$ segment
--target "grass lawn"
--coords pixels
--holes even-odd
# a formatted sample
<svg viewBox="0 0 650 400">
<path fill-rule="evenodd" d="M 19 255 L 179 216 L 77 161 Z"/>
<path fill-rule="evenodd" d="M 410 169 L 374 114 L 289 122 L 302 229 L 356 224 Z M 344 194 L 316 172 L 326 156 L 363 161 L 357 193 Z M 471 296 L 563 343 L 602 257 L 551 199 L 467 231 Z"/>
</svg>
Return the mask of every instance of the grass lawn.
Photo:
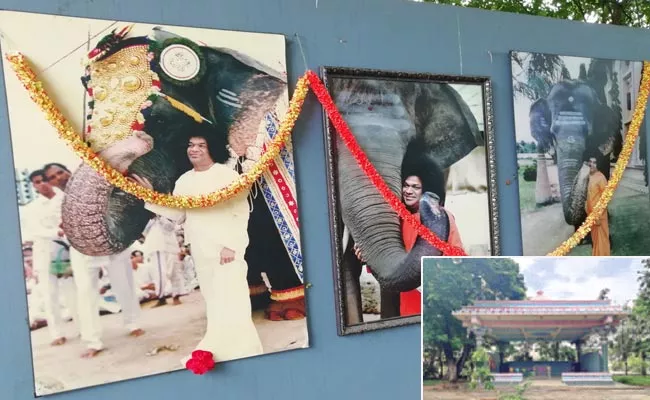
<svg viewBox="0 0 650 400">
<path fill-rule="evenodd" d="M 519 173 L 519 181 L 518 179 L 520 202 L 520 208 L 522 212 L 530 211 L 534 210 L 538 208 L 536 204 L 535 194 L 536 182 L 534 181 L 529 182 L 524 180 L 523 175 L 524 168 L 520 168 Z"/>
<path fill-rule="evenodd" d="M 647 233 L 650 226 L 649 220 L 650 214 L 650 202 L 647 195 L 640 194 L 629 196 L 614 197 L 611 201 L 609 208 L 610 214 L 610 220 L 609 224 L 612 241 L 612 256 L 646 255 L 650 246 L 650 237 Z M 576 247 L 570 254 L 573 256 L 587 256 L 591 255 L 591 245 L 584 245 Z"/>
<path fill-rule="evenodd" d="M 614 381 L 624 384 L 639 386 L 650 386 L 650 376 L 613 376 Z"/>
<path fill-rule="evenodd" d="M 434 386 L 442 383 L 444 381 L 438 380 L 424 380 L 423 383 L 424 386 Z"/>
</svg>

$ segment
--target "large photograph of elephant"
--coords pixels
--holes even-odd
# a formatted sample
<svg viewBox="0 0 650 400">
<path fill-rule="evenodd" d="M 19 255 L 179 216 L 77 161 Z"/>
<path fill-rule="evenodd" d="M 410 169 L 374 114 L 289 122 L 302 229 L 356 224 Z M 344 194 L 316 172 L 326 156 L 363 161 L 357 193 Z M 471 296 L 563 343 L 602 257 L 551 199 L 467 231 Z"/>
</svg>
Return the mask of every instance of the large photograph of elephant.
<svg viewBox="0 0 650 400">
<path fill-rule="evenodd" d="M 183 210 L 145 202 L 114 187 L 82 160 L 60 139 L 5 60 L 4 71 L 19 214 L 25 280 L 27 303 L 35 392 L 39 396 L 191 367 L 194 350 L 209 351 L 215 363 L 308 347 L 302 261 L 292 146 L 290 142 L 251 188 L 215 207 Z M 162 193 L 201 195 L 220 190 L 254 167 L 264 148 L 275 136 L 288 108 L 285 43 L 283 35 L 188 28 L 2 11 L 0 15 L 3 55 L 19 49 L 28 59 L 53 101 L 96 154 L 132 181 Z"/>
<path fill-rule="evenodd" d="M 643 62 L 579 57 L 514 51 L 511 56 L 522 237 L 524 255 L 546 255 L 570 237 L 582 224 L 601 196 L 613 172 L 629 129 L 639 92 Z M 590 234 L 569 254 L 579 256 L 627 256 L 646 255 L 650 244 L 650 198 L 648 190 L 647 155 L 647 131 L 642 127 L 621 181 L 608 206 L 607 210 L 592 229 Z"/>
<path fill-rule="evenodd" d="M 452 76 L 332 67 L 324 67 L 322 72 L 325 83 L 337 107 L 362 150 L 393 193 L 416 218 L 440 238 L 474 256 L 499 255 L 499 242 L 494 140 L 490 83 L 489 78 Z M 441 255 L 440 251 L 416 234 L 416 228 L 403 221 L 368 178 L 326 117 L 326 143 L 328 154 L 330 213 L 339 335 L 419 323 L 421 304 L 420 277 L 421 257 Z"/>
</svg>

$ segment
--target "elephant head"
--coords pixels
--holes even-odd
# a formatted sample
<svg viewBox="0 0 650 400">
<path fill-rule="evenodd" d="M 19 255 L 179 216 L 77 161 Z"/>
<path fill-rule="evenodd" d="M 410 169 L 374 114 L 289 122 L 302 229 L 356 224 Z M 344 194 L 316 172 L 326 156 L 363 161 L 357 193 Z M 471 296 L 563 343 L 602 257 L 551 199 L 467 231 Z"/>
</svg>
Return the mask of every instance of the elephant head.
<svg viewBox="0 0 650 400">
<path fill-rule="evenodd" d="M 424 176 L 422 190 L 435 193 L 444 205 L 445 180 L 443 171 L 484 143 L 475 118 L 459 94 L 448 84 L 349 78 L 330 78 L 331 91 L 335 102 L 365 153 L 394 194 L 400 197 L 404 179 L 410 175 Z M 419 237 L 411 251 L 406 251 L 402 237 L 399 217 L 367 178 L 341 140 L 337 138 L 336 146 L 338 153 L 337 163 L 339 198 L 342 220 L 384 291 L 404 291 L 420 286 L 420 258 L 424 255 L 440 255 L 439 251 Z M 444 240 L 448 238 L 449 224 L 446 213 L 428 212 L 432 205 L 430 196 L 424 196 L 420 204 L 421 222 Z"/>
<path fill-rule="evenodd" d="M 230 157 L 245 157 L 255 140 L 265 113 L 272 112 L 277 101 L 286 88 L 286 80 L 277 72 L 244 55 L 230 50 L 202 45 L 155 27 L 149 36 L 125 38 L 126 30 L 106 36 L 89 55 L 89 62 L 82 82 L 89 95 L 87 126 L 84 139 L 95 152 L 125 176 L 134 173 L 150 180 L 156 191 L 170 193 L 177 178 L 191 168 L 186 153 L 188 139 L 193 135 L 202 135 L 208 140 L 211 155 L 215 162 L 223 163 Z M 112 186 L 90 167 L 83 163 L 67 183 L 62 217 L 64 231 L 72 246 L 85 255 L 110 255 L 124 250 L 139 238 L 151 214 L 145 210 L 143 201 Z"/>
<path fill-rule="evenodd" d="M 588 174 L 579 173 L 586 158 L 596 155 L 599 162 L 609 165 L 609 155 L 613 151 L 616 140 L 619 117 L 609 106 L 601 101 L 597 92 L 584 80 L 565 80 L 554 85 L 546 98 L 539 99 L 532 104 L 530 110 L 530 130 L 541 151 L 549 151 L 554 152 L 557 162 L 561 199 L 565 221 L 571 225 L 579 225 L 586 217 L 584 206 L 586 195 Z"/>
</svg>

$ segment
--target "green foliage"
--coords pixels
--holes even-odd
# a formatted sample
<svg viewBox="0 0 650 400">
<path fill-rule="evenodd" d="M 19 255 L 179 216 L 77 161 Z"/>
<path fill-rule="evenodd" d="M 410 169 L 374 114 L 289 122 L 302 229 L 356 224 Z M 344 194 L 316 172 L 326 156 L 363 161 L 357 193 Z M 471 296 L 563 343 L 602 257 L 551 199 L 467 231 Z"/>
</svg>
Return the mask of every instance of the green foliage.
<svg viewBox="0 0 650 400">
<path fill-rule="evenodd" d="M 472 353 L 471 359 L 474 365 L 474 368 L 471 374 L 471 380 L 469 385 L 471 389 L 475 389 L 481 384 L 485 390 L 490 390 L 494 389 L 493 377 L 490 373 L 489 362 L 489 355 L 484 348 L 479 348 Z"/>
<path fill-rule="evenodd" d="M 650 2 L 643 0 L 575 0 L 570 1 L 558 0 L 423 0 L 431 3 L 452 5 L 523 14 L 580 21 L 636 27 L 648 27 L 650 23 Z"/>
<path fill-rule="evenodd" d="M 499 397 L 499 400 L 526 400 L 525 393 L 531 385 L 533 381 L 526 380 L 515 387 L 515 393 L 505 394 Z"/>
<path fill-rule="evenodd" d="M 577 362 L 577 354 L 575 349 L 573 346 L 556 342 L 541 342 L 537 344 L 537 351 L 541 360 L 550 361 L 564 361 Z"/>
<path fill-rule="evenodd" d="M 535 164 L 531 164 L 533 165 L 528 165 L 524 168 L 523 173 L 523 178 L 525 181 L 532 182 L 536 181 L 537 177 L 537 165 Z"/>
<path fill-rule="evenodd" d="M 630 385 L 650 387 L 650 376 L 613 376 L 614 381 L 624 384 Z"/>
<path fill-rule="evenodd" d="M 451 313 L 476 300 L 489 300 L 524 299 L 526 291 L 523 276 L 519 271 L 519 265 L 511 259 L 462 259 L 443 259 L 433 258 L 424 260 L 423 271 L 423 338 L 425 347 L 438 347 L 444 355 L 446 362 L 458 363 L 458 375 L 462 373 L 463 365 L 461 356 L 473 345 L 473 337 L 468 337 L 467 331 Z"/>
<path fill-rule="evenodd" d="M 522 154 L 534 154 L 538 153 L 537 145 L 534 141 L 528 142 L 521 140 L 521 141 L 517 143 L 517 153 Z"/>
</svg>

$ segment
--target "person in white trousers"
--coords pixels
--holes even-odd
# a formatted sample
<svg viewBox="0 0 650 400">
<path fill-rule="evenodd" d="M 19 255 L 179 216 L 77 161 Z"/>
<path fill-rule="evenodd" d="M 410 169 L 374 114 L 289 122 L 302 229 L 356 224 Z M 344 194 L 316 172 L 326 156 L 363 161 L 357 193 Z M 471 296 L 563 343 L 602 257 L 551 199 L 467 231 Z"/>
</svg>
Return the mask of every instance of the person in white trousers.
<svg viewBox="0 0 650 400">
<path fill-rule="evenodd" d="M 149 222 L 142 234 L 145 238 L 144 247 L 144 254 L 147 262 L 155 267 L 154 283 L 156 288 L 156 293 L 159 300 L 156 306 L 161 306 L 166 304 L 165 296 L 170 291 L 173 298 L 173 304 L 177 305 L 181 304 L 179 297 L 182 293 L 183 289 L 182 270 L 177 262 L 179 250 L 178 243 L 176 239 L 175 229 L 176 225 L 174 221 L 159 215 L 155 215 Z"/>
<path fill-rule="evenodd" d="M 32 216 L 25 231 L 33 239 L 33 264 L 38 280 L 36 287 L 37 295 L 42 302 L 49 333 L 51 337 L 53 346 L 63 345 L 67 340 L 61 331 L 62 320 L 61 311 L 61 295 L 64 299 L 64 304 L 74 319 L 76 319 L 75 288 L 72 279 L 60 278 L 50 272 L 50 268 L 52 261 L 52 252 L 54 248 L 54 240 L 60 240 L 63 235 L 59 228 L 61 215 L 61 206 L 64 194 L 47 182 L 43 169 L 31 172 L 29 178 L 34 188 L 40 195 L 31 206 Z"/>
<path fill-rule="evenodd" d="M 194 209 L 174 209 L 146 203 L 145 207 L 155 213 L 184 224 L 185 237 L 192 248 L 201 292 L 206 304 L 207 327 L 205 335 L 195 349 L 210 351 L 217 362 L 253 356 L 263 353 L 263 348 L 253 320 L 247 278 L 248 267 L 244 257 L 249 242 L 247 229 L 249 216 L 249 208 L 246 190 L 236 196 L 213 207 Z M 189 137 L 187 153 L 193 168 L 182 175 L 175 183 L 174 195 L 196 195 L 207 194 L 226 187 L 239 177 L 238 173 L 224 165 L 215 162 L 210 154 L 215 154 L 204 136 Z M 145 188 L 154 188 L 147 179 L 134 174 L 130 177 Z M 185 364 L 189 356 L 181 361 Z"/>
<path fill-rule="evenodd" d="M 114 255 L 97 257 L 84 255 L 70 246 L 70 258 L 74 279 L 77 289 L 77 311 L 82 340 L 87 343 L 87 351 L 83 353 L 81 357 L 88 358 L 93 357 L 103 350 L 104 346 L 101 340 L 102 332 L 101 322 L 99 318 L 99 304 L 100 300 L 99 285 L 99 271 L 103 266 L 108 273 L 112 289 L 122 310 L 125 325 L 130 336 L 137 337 L 146 333 L 139 326 L 139 321 L 141 310 L 134 288 L 134 282 L 128 249 Z M 43 168 L 46 178 L 50 184 L 64 191 L 71 176 L 70 170 L 64 165 L 57 163 L 49 163 Z M 61 203 L 58 207 L 60 216 Z"/>
<path fill-rule="evenodd" d="M 71 248 L 71 261 L 78 294 L 78 310 L 81 334 L 82 340 L 87 344 L 87 351 L 81 355 L 85 358 L 91 358 L 106 348 L 101 340 L 102 334 L 102 327 L 99 312 L 99 272 L 102 267 L 106 269 L 115 296 L 122 309 L 123 322 L 130 336 L 137 337 L 145 333 L 139 326 L 141 311 L 140 304 L 136 295 L 135 285 L 130 256 L 130 249 L 126 249 L 120 253 L 109 256 L 86 256 Z"/>
</svg>

